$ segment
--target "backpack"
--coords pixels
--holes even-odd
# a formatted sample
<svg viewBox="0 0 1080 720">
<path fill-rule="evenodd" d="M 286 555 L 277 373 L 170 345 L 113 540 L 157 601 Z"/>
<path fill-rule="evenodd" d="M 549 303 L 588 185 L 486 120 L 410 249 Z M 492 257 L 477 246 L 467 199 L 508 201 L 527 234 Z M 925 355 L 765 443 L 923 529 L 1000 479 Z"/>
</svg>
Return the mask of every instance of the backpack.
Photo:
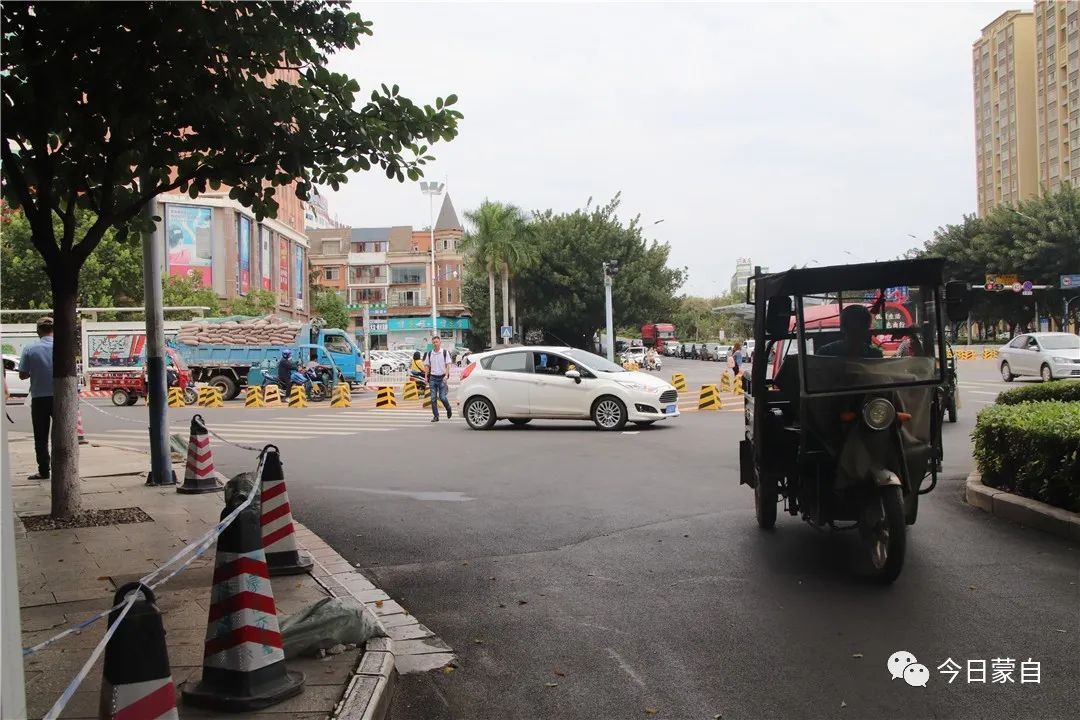
<svg viewBox="0 0 1080 720">
<path fill-rule="evenodd" d="M 728 353 L 726 364 L 729 369 L 735 369 L 735 350 Z"/>
</svg>

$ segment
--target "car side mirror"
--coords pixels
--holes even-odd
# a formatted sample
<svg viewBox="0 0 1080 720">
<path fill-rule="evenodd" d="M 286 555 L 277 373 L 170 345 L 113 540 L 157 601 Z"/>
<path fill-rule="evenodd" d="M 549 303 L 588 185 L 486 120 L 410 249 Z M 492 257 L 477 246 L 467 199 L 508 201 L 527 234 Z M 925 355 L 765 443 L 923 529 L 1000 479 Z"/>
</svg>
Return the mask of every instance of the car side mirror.
<svg viewBox="0 0 1080 720">
<path fill-rule="evenodd" d="M 787 296 L 776 296 L 769 299 L 766 311 L 766 333 L 772 337 L 785 337 L 789 334 L 790 322 L 793 314 L 791 297 Z"/>
<path fill-rule="evenodd" d="M 967 319 L 970 306 L 970 300 L 968 284 L 962 281 L 950 281 L 945 284 L 945 293 L 946 315 L 951 322 L 961 322 Z"/>
<path fill-rule="evenodd" d="M 577 383 L 581 383 L 581 375 L 579 371 L 575 370 L 569 370 L 565 372 L 565 377 L 572 379 Z"/>
</svg>

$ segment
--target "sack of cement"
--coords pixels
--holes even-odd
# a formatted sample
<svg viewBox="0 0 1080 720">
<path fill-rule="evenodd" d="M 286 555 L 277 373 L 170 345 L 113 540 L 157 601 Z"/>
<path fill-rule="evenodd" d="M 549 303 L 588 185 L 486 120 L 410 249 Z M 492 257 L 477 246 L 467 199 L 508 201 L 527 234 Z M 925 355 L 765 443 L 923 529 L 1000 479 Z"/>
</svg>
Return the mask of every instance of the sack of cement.
<svg viewBox="0 0 1080 720">
<path fill-rule="evenodd" d="M 361 645 L 371 638 L 383 634 L 373 614 L 366 610 L 361 602 L 352 597 L 322 598 L 313 604 L 299 610 L 282 621 L 280 627 L 285 657 L 289 659 L 298 656 L 317 656 L 320 650 L 331 650 L 338 646 Z"/>
</svg>

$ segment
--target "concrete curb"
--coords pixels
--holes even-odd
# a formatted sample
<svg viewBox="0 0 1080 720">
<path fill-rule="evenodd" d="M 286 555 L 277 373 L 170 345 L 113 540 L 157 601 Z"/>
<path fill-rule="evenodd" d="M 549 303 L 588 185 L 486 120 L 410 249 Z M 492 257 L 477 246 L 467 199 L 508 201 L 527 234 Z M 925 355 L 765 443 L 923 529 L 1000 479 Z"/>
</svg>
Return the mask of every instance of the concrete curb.
<svg viewBox="0 0 1080 720">
<path fill-rule="evenodd" d="M 966 478 L 965 501 L 969 504 L 995 516 L 1059 536 L 1065 539 L 1080 542 L 1080 514 L 1070 512 L 1039 501 L 1023 497 L 984 485 L 979 474 L 973 473 Z"/>
</svg>

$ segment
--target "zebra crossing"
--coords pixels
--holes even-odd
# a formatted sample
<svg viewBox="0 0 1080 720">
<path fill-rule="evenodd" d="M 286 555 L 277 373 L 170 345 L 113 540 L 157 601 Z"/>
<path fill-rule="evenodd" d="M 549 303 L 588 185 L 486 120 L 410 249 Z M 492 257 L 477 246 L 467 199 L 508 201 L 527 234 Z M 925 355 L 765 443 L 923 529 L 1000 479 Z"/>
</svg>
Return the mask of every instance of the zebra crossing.
<svg viewBox="0 0 1080 720">
<path fill-rule="evenodd" d="M 331 413 L 285 411 L 268 416 L 262 411 L 253 411 L 243 418 L 215 413 L 204 414 L 209 430 L 229 442 L 248 444 L 322 438 L 343 438 L 360 435 L 376 434 L 430 426 L 431 410 L 422 408 L 403 408 L 394 410 L 336 410 Z M 92 443 L 145 451 L 148 447 L 148 430 L 144 427 L 132 426 L 86 433 L 87 440 Z M 187 423 L 174 423 L 170 425 L 169 434 L 187 437 L 190 427 Z M 462 422 L 456 413 L 450 423 Z M 442 412 L 442 423 L 448 422 Z"/>
</svg>

